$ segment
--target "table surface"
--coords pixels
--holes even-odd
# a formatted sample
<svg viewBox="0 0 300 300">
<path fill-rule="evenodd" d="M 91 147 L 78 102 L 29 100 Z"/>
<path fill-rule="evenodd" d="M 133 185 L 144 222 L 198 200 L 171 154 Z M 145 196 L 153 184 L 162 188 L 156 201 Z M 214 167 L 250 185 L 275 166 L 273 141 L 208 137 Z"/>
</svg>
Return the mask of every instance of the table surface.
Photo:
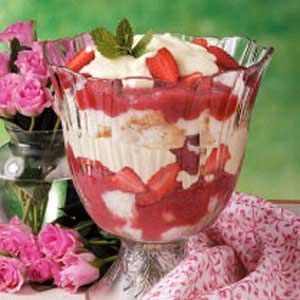
<svg viewBox="0 0 300 300">
<path fill-rule="evenodd" d="M 83 292 L 75 294 L 71 294 L 64 290 L 60 289 L 52 289 L 47 291 L 39 292 L 33 290 L 28 286 L 22 288 L 21 293 L 13 294 L 6 294 L 0 293 L 0 299 L 3 300 L 42 300 L 40 299 L 47 300 L 88 300 L 85 293 Z M 300 200 L 269 200 L 273 203 L 291 211 L 300 216 Z"/>
</svg>

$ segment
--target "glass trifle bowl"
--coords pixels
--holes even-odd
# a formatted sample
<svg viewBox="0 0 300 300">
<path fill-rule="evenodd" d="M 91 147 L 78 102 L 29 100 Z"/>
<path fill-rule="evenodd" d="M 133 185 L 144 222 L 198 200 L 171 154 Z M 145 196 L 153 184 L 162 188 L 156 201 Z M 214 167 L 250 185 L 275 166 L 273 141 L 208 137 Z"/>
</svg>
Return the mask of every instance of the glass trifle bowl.
<svg viewBox="0 0 300 300">
<path fill-rule="evenodd" d="M 254 42 L 243 37 L 205 38 L 207 44 L 224 49 L 239 63 L 239 67 L 229 70 L 221 70 L 211 75 L 186 77 L 172 82 L 147 76 L 101 78 L 66 67 L 73 55 L 94 47 L 90 34 L 86 33 L 69 39 L 45 42 L 44 53 L 51 70 L 56 96 L 56 107 L 62 121 L 66 151 L 72 174 L 72 178 L 87 211 L 95 222 L 103 229 L 121 238 L 122 245 L 119 257 L 106 275 L 89 292 L 90 299 L 140 299 L 156 283 L 182 261 L 187 256 L 187 239 L 210 225 L 224 208 L 236 185 L 244 155 L 250 116 L 263 73 L 270 60 L 273 49 L 259 46 Z M 176 39 L 188 44 L 194 37 L 176 34 Z"/>
</svg>

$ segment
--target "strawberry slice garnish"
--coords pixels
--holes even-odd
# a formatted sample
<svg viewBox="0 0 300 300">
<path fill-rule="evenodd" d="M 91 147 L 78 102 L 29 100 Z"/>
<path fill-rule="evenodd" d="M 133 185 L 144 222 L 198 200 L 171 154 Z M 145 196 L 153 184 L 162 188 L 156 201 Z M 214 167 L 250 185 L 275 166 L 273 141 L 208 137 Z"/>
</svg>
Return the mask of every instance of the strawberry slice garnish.
<svg viewBox="0 0 300 300">
<path fill-rule="evenodd" d="M 196 38 L 191 41 L 193 42 L 191 43 L 196 44 L 205 48 L 209 47 L 208 46 L 208 43 L 206 39 L 202 38 Z"/>
<path fill-rule="evenodd" d="M 227 161 L 231 158 L 231 156 L 227 145 L 221 144 L 218 148 L 214 148 L 211 152 L 205 164 L 205 173 L 207 174 L 216 172 L 218 169 L 223 170 Z"/>
<path fill-rule="evenodd" d="M 222 70 L 226 70 L 230 69 L 232 70 L 236 69 L 240 67 L 239 65 L 234 58 L 222 49 L 216 46 L 208 46 L 207 48 L 208 52 L 209 52 L 215 56 L 216 56 L 217 62 L 217 64 Z"/>
<path fill-rule="evenodd" d="M 180 78 L 180 82 L 181 82 L 188 86 L 192 86 L 203 76 L 201 72 L 195 72 L 189 75 L 184 76 Z"/>
<path fill-rule="evenodd" d="M 87 51 L 86 49 L 82 49 L 73 57 L 71 61 L 66 64 L 66 67 L 70 69 L 75 72 L 76 72 L 80 71 L 83 67 L 90 63 L 95 57 L 95 54 L 93 50 Z"/>
<path fill-rule="evenodd" d="M 132 169 L 128 167 L 124 167 L 124 168 L 113 176 L 111 180 L 113 186 L 117 189 L 121 190 L 125 192 L 138 193 L 142 193 L 146 191 L 146 188 L 144 184 L 140 178 Z"/>
<path fill-rule="evenodd" d="M 178 67 L 175 59 L 171 53 L 167 48 L 162 48 L 160 49 L 159 49 L 156 55 L 152 57 L 146 59 L 146 63 L 149 70 L 152 76 L 156 79 L 167 81 L 174 83 L 176 83 L 178 79 Z"/>
</svg>

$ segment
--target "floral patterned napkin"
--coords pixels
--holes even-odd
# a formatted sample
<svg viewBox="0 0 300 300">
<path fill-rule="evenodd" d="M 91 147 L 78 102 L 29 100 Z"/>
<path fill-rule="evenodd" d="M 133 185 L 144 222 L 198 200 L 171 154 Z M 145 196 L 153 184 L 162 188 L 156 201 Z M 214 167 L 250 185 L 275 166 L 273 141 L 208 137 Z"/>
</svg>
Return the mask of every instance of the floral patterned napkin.
<svg viewBox="0 0 300 300">
<path fill-rule="evenodd" d="M 182 263 L 159 282 L 142 300 L 191 300 L 234 299 L 252 300 L 256 299 L 300 300 L 300 218 L 288 211 L 278 207 L 260 198 L 250 195 L 239 193 L 234 193 L 227 206 L 213 226 L 204 232 L 191 238 L 189 244 L 189 255 Z"/>
</svg>

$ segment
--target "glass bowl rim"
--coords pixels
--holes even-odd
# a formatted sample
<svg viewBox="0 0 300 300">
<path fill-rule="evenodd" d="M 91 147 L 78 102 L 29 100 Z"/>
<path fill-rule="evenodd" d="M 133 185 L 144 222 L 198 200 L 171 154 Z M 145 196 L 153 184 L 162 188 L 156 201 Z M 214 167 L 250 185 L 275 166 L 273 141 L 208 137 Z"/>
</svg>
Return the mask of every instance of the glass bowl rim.
<svg viewBox="0 0 300 300">
<path fill-rule="evenodd" d="M 69 37 L 64 37 L 52 40 L 45 40 L 41 41 L 42 45 L 43 56 L 46 61 L 47 65 L 51 68 L 60 70 L 70 74 L 79 78 L 86 81 L 98 80 L 104 81 L 108 81 L 112 82 L 116 80 L 120 81 L 133 79 L 136 80 L 147 80 L 157 82 L 161 82 L 170 83 L 163 80 L 158 80 L 151 77 L 143 76 L 138 76 L 118 77 L 114 78 L 98 77 L 86 77 L 81 73 L 75 72 L 63 65 L 51 63 L 47 57 L 46 52 L 47 52 L 46 45 L 51 42 L 52 43 L 56 43 L 63 40 L 70 39 L 74 40 L 85 35 L 90 34 L 90 32 L 85 32 Z M 221 72 L 216 73 L 212 75 L 206 75 L 201 77 L 201 79 L 208 78 L 214 79 L 221 75 L 232 73 L 243 73 L 247 71 L 252 72 L 250 71 L 257 68 L 261 68 L 270 60 L 275 48 L 271 46 L 261 46 L 254 40 L 244 36 L 234 35 L 231 35 L 222 37 L 212 36 L 201 36 L 201 38 L 208 39 L 216 39 L 222 41 L 228 39 L 245 39 L 249 43 L 251 43 L 267 52 L 264 55 L 259 61 L 252 65 L 248 67 L 240 66 L 235 69 L 231 69 Z M 191 38 L 191 39 L 200 37 L 195 35 L 175 32 L 167 32 L 172 35 L 177 36 L 185 36 Z M 165 34 L 160 32 L 155 32 L 152 34 Z"/>
</svg>

